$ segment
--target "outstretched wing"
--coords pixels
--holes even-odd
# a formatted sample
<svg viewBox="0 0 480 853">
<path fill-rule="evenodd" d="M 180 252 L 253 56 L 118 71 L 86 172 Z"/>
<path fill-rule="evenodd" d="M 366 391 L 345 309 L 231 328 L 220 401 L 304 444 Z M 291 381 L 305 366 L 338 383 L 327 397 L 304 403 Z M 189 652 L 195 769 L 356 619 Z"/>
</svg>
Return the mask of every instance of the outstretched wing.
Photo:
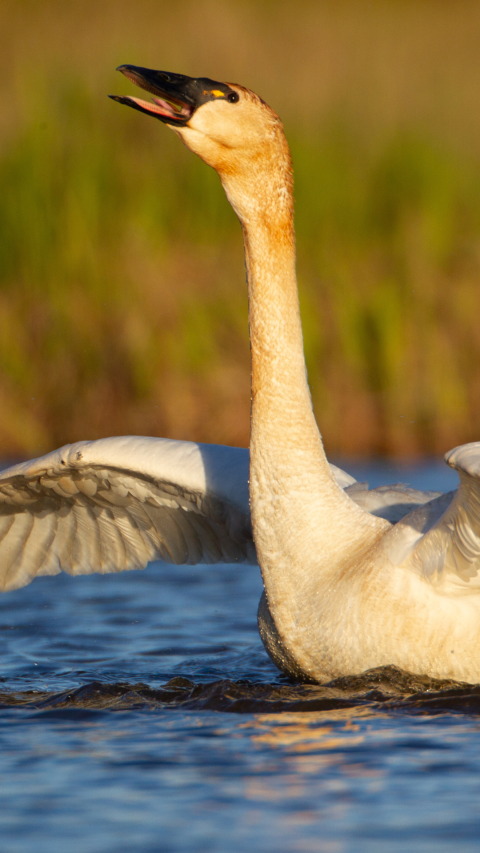
<svg viewBox="0 0 480 853">
<path fill-rule="evenodd" d="M 39 575 L 53 575 L 63 570 L 71 574 L 104 573 L 143 568 L 151 559 L 160 558 L 173 563 L 228 562 L 256 561 L 251 529 L 248 499 L 248 450 L 144 437 L 121 437 L 68 445 L 42 458 L 9 468 L 0 474 L 0 589 L 9 590 L 23 586 Z"/>
<path fill-rule="evenodd" d="M 245 449 L 153 438 L 129 436 L 68 445 L 41 458 L 9 468 L 0 474 L 0 590 L 7 591 L 26 585 L 36 576 L 56 574 L 63 570 L 73 575 L 96 572 L 105 573 L 142 568 L 152 559 L 159 558 L 178 564 L 256 561 L 251 527 L 248 490 L 249 452 Z M 356 482 L 349 475 L 331 466 L 341 486 Z"/>
<path fill-rule="evenodd" d="M 397 527 L 397 556 L 403 558 L 401 562 L 407 564 L 447 592 L 477 592 L 480 588 L 480 441 L 458 447 L 446 454 L 445 461 L 458 472 L 460 481 L 458 490 L 432 501 L 404 518 Z M 398 543 L 403 539 L 403 545 L 399 550 Z"/>
</svg>

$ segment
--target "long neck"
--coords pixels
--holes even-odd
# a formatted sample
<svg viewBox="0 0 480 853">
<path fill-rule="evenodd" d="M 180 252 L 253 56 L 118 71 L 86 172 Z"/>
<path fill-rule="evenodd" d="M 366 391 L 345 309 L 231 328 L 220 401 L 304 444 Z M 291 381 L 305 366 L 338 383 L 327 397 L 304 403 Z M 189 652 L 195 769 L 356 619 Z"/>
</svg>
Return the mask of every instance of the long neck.
<svg viewBox="0 0 480 853">
<path fill-rule="evenodd" d="M 326 546 L 322 519 L 331 514 L 338 524 L 340 509 L 350 510 L 349 504 L 331 474 L 313 411 L 306 370 L 295 267 L 295 248 L 292 215 L 277 217 L 271 207 L 267 215 L 243 223 L 249 299 L 249 316 L 252 368 L 251 453 L 251 503 L 258 547 L 263 539 L 261 529 L 265 526 L 274 533 L 272 538 L 278 543 L 288 519 L 288 551 L 293 543 L 293 526 L 304 542 L 309 506 L 313 509 L 314 529 L 309 532 L 310 543 L 315 538 L 324 551 Z M 293 545 L 298 555 L 298 541 Z"/>
<path fill-rule="evenodd" d="M 257 183 L 256 202 L 246 207 L 242 202 L 249 192 L 239 193 L 231 182 L 224 181 L 225 189 L 242 222 L 244 238 L 249 297 L 249 314 L 252 366 L 252 383 L 250 496 L 255 542 L 269 602 L 278 628 L 284 636 L 291 635 L 292 628 L 300 619 L 306 596 L 315 592 L 311 583 L 319 583 L 323 572 L 332 572 L 349 550 L 358 551 L 359 543 L 372 538 L 377 525 L 345 495 L 332 477 L 314 417 L 306 373 L 295 268 L 295 248 L 291 191 L 288 176 L 273 175 L 274 166 L 263 181 Z"/>
<path fill-rule="evenodd" d="M 285 477 L 293 476 L 301 481 L 315 471 L 330 492 L 332 482 L 319 431 L 314 417 L 306 371 L 295 268 L 295 248 L 292 213 L 276 222 L 275 211 L 270 210 L 268 215 L 243 224 L 249 300 L 249 316 L 252 368 L 252 402 L 251 427 L 252 471 L 257 466 L 259 452 L 280 468 Z M 286 494 L 291 494 L 286 483 Z"/>
</svg>

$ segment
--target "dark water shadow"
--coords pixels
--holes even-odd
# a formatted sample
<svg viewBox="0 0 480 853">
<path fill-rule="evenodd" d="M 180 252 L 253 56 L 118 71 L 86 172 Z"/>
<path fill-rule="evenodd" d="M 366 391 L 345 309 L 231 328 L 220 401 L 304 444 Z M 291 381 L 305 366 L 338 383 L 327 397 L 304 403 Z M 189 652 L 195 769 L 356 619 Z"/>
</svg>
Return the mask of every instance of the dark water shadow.
<svg viewBox="0 0 480 853">
<path fill-rule="evenodd" d="M 395 667 L 389 666 L 370 670 L 358 676 L 343 677 L 322 685 L 292 684 L 262 684 L 245 681 L 219 680 L 208 683 L 195 683 L 183 677 L 175 677 L 159 688 L 154 689 L 143 683 L 106 683 L 92 681 L 76 689 L 57 692 L 28 692 L 0 691 L 0 708 L 25 710 L 59 715 L 89 711 L 146 711 L 165 710 L 230 712 L 239 714 L 295 712 L 325 712 L 358 707 L 375 711 L 430 715 L 450 712 L 476 716 L 480 714 L 480 686 L 437 680 L 405 673 Z"/>
</svg>

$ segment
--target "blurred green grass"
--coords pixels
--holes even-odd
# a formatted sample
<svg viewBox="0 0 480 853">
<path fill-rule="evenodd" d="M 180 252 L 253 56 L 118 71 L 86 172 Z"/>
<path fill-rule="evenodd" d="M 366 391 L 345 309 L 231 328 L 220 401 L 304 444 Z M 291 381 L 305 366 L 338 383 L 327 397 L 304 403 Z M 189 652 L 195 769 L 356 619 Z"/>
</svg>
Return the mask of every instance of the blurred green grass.
<svg viewBox="0 0 480 853">
<path fill-rule="evenodd" d="M 128 5 L 106 3 L 79 27 L 79 3 L 44 2 L 41 12 L 28 0 L 3 10 L 13 38 L 6 59 L 11 79 L 4 86 L 0 152 L 0 456 L 34 454 L 72 440 L 133 432 L 238 444 L 248 443 L 249 369 L 247 314 L 240 227 L 225 199 L 216 175 L 190 154 L 162 125 L 106 100 L 114 65 L 123 60 L 159 66 L 149 58 L 148 14 L 159 15 L 155 3 L 138 3 L 147 19 L 132 35 Z M 281 64 L 275 72 L 280 102 L 271 101 L 283 116 L 294 159 L 299 278 L 307 363 L 315 407 L 329 453 L 410 454 L 436 452 L 480 436 L 479 354 L 480 206 L 480 162 L 468 128 L 452 131 L 415 109 L 412 115 L 409 87 L 394 119 L 375 93 L 361 93 L 367 107 L 360 121 L 354 92 L 334 88 L 351 62 L 370 74 L 368 50 L 361 62 L 348 52 L 338 60 L 330 92 L 305 109 L 305 87 L 281 110 L 282 82 L 289 74 Z M 258 76 L 267 91 L 256 85 L 245 21 L 258 24 L 253 40 L 265 37 L 267 59 L 298 14 L 284 1 L 272 34 L 262 31 L 270 8 L 244 4 L 199 4 L 212 21 L 216 8 L 244 24 L 242 34 L 228 32 L 229 44 L 243 39 L 246 58 L 237 51 L 229 69 L 218 32 L 207 36 L 208 68 L 182 68 L 170 46 L 172 70 L 215 75 L 215 50 L 219 50 L 217 78 L 230 79 L 245 66 L 245 76 L 237 78 L 271 100 L 276 86 L 260 62 Z M 304 5 L 326 47 L 338 14 L 355 24 L 359 4 Z M 379 2 L 359 33 L 376 45 L 395 22 L 399 4 Z M 432 75 L 444 61 L 437 43 L 452 23 L 447 11 L 439 28 L 438 5 L 424 2 L 421 24 L 427 32 L 435 15 L 437 37 L 424 61 Z M 100 48 L 100 37 L 114 8 L 116 15 L 115 37 Z M 199 52 L 194 33 L 189 32 L 177 53 Z M 474 25 L 479 19 L 473 4 L 460 3 Z M 113 91 L 130 92 L 129 84 L 119 78 Z M 399 38 L 413 39 L 408 19 Z M 172 11 L 164 13 L 168 32 L 175 23 Z M 77 38 L 92 61 L 85 65 Z M 147 41 L 144 60 L 136 43 Z M 181 3 L 184 18 L 194 5 Z M 395 73 L 402 74 L 401 56 Z"/>
</svg>

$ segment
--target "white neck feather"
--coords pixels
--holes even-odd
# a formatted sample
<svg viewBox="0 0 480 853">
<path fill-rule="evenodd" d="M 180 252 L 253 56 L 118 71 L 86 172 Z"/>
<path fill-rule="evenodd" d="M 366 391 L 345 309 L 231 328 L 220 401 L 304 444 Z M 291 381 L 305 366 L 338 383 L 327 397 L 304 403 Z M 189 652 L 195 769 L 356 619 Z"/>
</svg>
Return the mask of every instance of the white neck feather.
<svg viewBox="0 0 480 853">
<path fill-rule="evenodd" d="M 280 636 L 290 646 L 295 645 L 297 661 L 301 656 L 302 632 L 306 623 L 301 614 L 338 566 L 347 564 L 350 545 L 353 559 L 370 547 L 388 525 L 357 507 L 336 483 L 331 474 L 313 412 L 305 365 L 295 266 L 292 197 L 288 175 L 282 176 L 276 166 L 276 181 L 270 174 L 256 194 L 256 210 L 242 213 L 242 203 L 236 203 L 236 181 L 223 180 L 229 199 L 239 214 L 243 225 L 249 299 L 249 317 L 252 365 L 252 395 L 250 457 L 250 498 L 255 542 L 271 613 Z"/>
</svg>

